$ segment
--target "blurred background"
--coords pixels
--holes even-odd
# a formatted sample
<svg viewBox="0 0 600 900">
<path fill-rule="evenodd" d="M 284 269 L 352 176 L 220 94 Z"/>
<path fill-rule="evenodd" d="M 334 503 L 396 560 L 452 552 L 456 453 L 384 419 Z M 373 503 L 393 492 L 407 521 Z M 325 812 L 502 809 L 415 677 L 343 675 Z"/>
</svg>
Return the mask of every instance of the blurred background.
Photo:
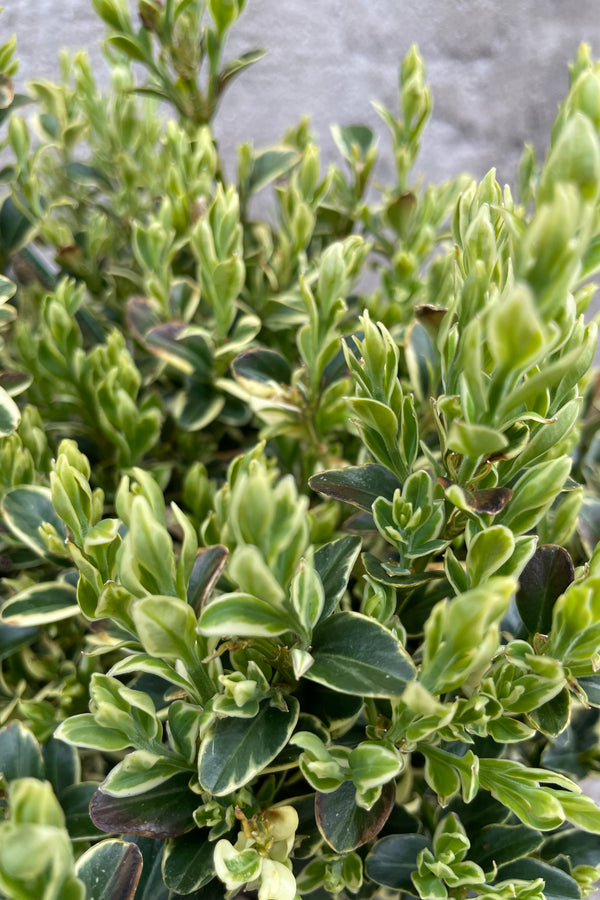
<svg viewBox="0 0 600 900">
<path fill-rule="evenodd" d="M 434 99 L 433 119 L 426 132 L 418 168 L 427 180 L 439 181 L 465 170 L 479 178 L 492 166 L 496 166 L 499 181 L 512 183 L 523 143 L 529 141 L 543 154 L 558 104 L 568 88 L 568 65 L 582 40 L 590 43 L 596 56 L 600 56 L 600 6 L 597 0 L 463 0 L 422 0 L 417 4 L 402 0 L 248 0 L 246 10 L 233 32 L 229 48 L 232 54 L 256 47 L 268 48 L 268 56 L 241 76 L 226 97 L 215 126 L 222 152 L 231 165 L 236 144 L 251 139 L 257 147 L 275 143 L 289 125 L 309 113 L 326 160 L 336 156 L 328 125 L 362 122 L 376 128 L 380 138 L 380 178 L 385 179 L 389 162 L 386 130 L 369 102 L 374 99 L 396 108 L 398 64 L 412 43 L 417 42 L 425 61 Z M 4 0 L 4 12 L 0 18 L 0 36 L 17 32 L 21 87 L 29 78 L 57 77 L 59 48 L 87 49 L 104 74 L 100 45 L 105 29 L 92 10 L 91 0 Z"/>
</svg>

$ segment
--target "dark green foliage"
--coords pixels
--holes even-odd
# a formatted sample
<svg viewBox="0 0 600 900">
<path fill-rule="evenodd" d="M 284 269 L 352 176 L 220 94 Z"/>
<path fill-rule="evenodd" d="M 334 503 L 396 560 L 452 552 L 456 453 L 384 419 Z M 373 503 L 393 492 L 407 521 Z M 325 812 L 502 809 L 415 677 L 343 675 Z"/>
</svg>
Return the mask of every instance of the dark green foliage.
<svg viewBox="0 0 600 900">
<path fill-rule="evenodd" d="M 342 161 L 324 171 L 307 120 L 290 129 L 274 148 L 239 147 L 235 179 L 225 176 L 209 123 L 232 80 L 264 53 L 253 49 L 227 62 L 224 45 L 245 0 L 140 0 L 134 15 L 127 0 L 92 0 L 106 27 L 111 86 L 102 94 L 85 55 L 64 56 L 62 83 L 32 82 L 27 96 L 13 94 L 14 40 L 0 46 L 0 124 L 7 163 L 0 173 L 0 575 L 0 895 L 8 900 L 219 900 L 257 889 L 260 900 L 396 897 L 545 900 L 585 897 L 600 873 L 600 811 L 575 782 L 599 768 L 600 648 L 600 399 L 591 367 L 598 335 L 595 320 L 584 320 L 600 265 L 600 67 L 581 46 L 543 164 L 525 149 L 515 196 L 489 173 L 479 184 L 465 176 L 427 189 L 411 174 L 432 103 L 421 58 L 413 47 L 400 65 L 398 113 L 375 106 L 390 133 L 396 175 L 387 187 L 373 181 L 377 135 L 361 124 L 331 129 Z M 256 219 L 254 196 L 267 188 L 276 201 L 272 222 Z M 27 102 L 41 138 L 34 143 L 21 109 Z"/>
</svg>

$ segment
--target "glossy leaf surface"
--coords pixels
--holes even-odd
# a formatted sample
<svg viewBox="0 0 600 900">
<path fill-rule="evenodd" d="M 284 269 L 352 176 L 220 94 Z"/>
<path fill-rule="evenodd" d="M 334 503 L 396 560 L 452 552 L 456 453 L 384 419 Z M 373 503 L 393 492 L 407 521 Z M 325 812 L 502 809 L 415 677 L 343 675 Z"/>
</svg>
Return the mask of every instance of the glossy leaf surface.
<svg viewBox="0 0 600 900">
<path fill-rule="evenodd" d="M 203 740 L 198 759 L 198 775 L 201 785 L 217 796 L 222 796 L 243 786 L 272 761 L 285 746 L 290 738 L 298 719 L 299 709 L 298 701 L 293 697 L 287 697 L 288 710 L 282 710 L 264 701 L 258 714 L 252 718 L 224 718 L 216 720 Z"/>
<path fill-rule="evenodd" d="M 385 697 L 402 693 L 406 685 L 414 676 L 414 667 L 408 655 L 397 639 L 385 628 L 373 620 L 355 612 L 344 612 L 323 621 L 313 632 L 312 654 L 315 661 L 304 677 L 318 682 L 336 691 L 362 696 Z"/>
<path fill-rule="evenodd" d="M 76 873 L 86 886 L 88 897 L 97 900 L 133 900 L 142 868 L 142 856 L 136 845 L 119 840 L 105 840 L 93 846 L 82 855 L 76 864 Z"/>
<path fill-rule="evenodd" d="M 516 596 L 517 608 L 522 619 L 531 634 L 539 633 L 546 634 L 550 631 L 552 620 L 552 612 L 555 601 L 563 593 L 574 578 L 573 563 L 569 554 L 564 548 L 554 545 L 545 545 L 538 548 L 519 576 L 519 588 Z"/>
<path fill-rule="evenodd" d="M 400 483 L 394 474 L 388 469 L 383 466 L 372 464 L 337 470 L 324 471 L 312 476 L 309 480 L 309 486 L 315 491 L 355 506 L 366 511 L 370 511 L 374 501 L 381 496 L 391 501 L 395 490 L 401 487 Z"/>
<path fill-rule="evenodd" d="M 368 811 L 356 805 L 356 792 L 352 782 L 345 782 L 333 793 L 317 793 L 315 799 L 315 814 L 318 828 L 326 842 L 339 853 L 347 853 L 369 842 L 381 831 L 391 812 L 395 801 L 395 785 L 392 780 L 384 786 L 381 796 Z"/>
<path fill-rule="evenodd" d="M 175 837 L 192 829 L 194 825 L 192 814 L 198 804 L 197 797 L 189 788 L 190 773 L 180 773 L 147 793 L 130 797 L 114 797 L 106 794 L 100 789 L 95 793 L 90 804 L 90 816 L 99 829 L 109 833 L 135 834 L 155 838 L 166 838 Z"/>
<path fill-rule="evenodd" d="M 377 842 L 367 857 L 366 864 L 367 875 L 376 883 L 399 890 L 405 890 L 414 895 L 414 886 L 410 875 L 417 870 L 417 856 L 425 849 L 432 850 L 432 844 L 426 837 L 416 834 L 386 836 Z"/>
</svg>

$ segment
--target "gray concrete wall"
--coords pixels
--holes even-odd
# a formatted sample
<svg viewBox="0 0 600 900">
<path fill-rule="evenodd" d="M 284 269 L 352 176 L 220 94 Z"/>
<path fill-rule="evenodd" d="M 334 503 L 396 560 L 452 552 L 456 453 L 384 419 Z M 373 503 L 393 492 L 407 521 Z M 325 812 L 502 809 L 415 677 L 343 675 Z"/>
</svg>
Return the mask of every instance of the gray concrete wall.
<svg viewBox="0 0 600 900">
<path fill-rule="evenodd" d="M 426 62 L 434 97 L 434 116 L 425 138 L 419 168 L 427 178 L 439 180 L 466 169 L 479 177 L 495 164 L 500 180 L 511 182 L 524 140 L 544 151 L 558 103 L 567 89 L 568 65 L 581 41 L 587 41 L 600 57 L 600 5 L 597 0 L 433 0 L 412 3 L 408 0 L 251 0 L 231 42 L 231 52 L 264 45 L 270 55 L 233 85 L 215 125 L 224 149 L 251 138 L 257 146 L 275 142 L 288 125 L 308 112 L 328 157 L 335 155 L 328 127 L 330 123 L 368 122 L 379 130 L 383 160 L 381 174 L 385 177 L 386 130 L 369 104 L 375 98 L 393 107 L 396 102 L 398 61 L 414 41 L 418 43 Z M 17 31 L 22 79 L 56 76 L 59 47 L 88 48 L 96 59 L 103 29 L 92 10 L 90 0 L 3 0 L 5 10 L 0 19 L 0 36 Z"/>
</svg>

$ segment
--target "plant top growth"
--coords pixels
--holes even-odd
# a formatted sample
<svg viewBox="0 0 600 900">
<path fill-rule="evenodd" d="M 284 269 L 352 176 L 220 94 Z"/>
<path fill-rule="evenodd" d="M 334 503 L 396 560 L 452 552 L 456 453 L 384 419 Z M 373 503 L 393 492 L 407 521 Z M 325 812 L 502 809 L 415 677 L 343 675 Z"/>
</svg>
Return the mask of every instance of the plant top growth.
<svg viewBox="0 0 600 900">
<path fill-rule="evenodd" d="M 432 104 L 421 56 L 413 46 L 399 66 L 397 110 L 375 104 L 394 160 L 393 179 L 383 187 L 373 176 L 379 137 L 366 125 L 333 126 L 340 161 L 324 167 L 307 120 L 292 126 L 275 147 L 239 146 L 235 177 L 226 178 L 211 123 L 231 83 L 264 54 L 256 48 L 229 60 L 224 45 L 244 6 L 243 0 L 138 0 L 92 0 L 105 26 L 111 86 L 100 89 L 86 54 L 63 55 L 61 82 L 31 81 L 25 94 L 14 93 L 15 40 L 0 46 L 0 121 L 3 155 L 0 233 L 0 896 L 6 900 L 223 900 L 258 896 L 258 900 L 410 900 L 570 900 L 587 896 L 600 875 L 600 811 L 577 785 L 600 766 L 600 383 L 591 368 L 597 341 L 596 320 L 585 321 L 600 266 L 600 65 L 580 46 L 544 161 L 526 146 L 513 191 L 498 185 L 493 168 L 479 183 L 465 174 L 440 185 L 425 185 L 412 173 Z M 254 197 L 265 190 L 274 209 L 270 222 L 256 217 Z"/>
</svg>

